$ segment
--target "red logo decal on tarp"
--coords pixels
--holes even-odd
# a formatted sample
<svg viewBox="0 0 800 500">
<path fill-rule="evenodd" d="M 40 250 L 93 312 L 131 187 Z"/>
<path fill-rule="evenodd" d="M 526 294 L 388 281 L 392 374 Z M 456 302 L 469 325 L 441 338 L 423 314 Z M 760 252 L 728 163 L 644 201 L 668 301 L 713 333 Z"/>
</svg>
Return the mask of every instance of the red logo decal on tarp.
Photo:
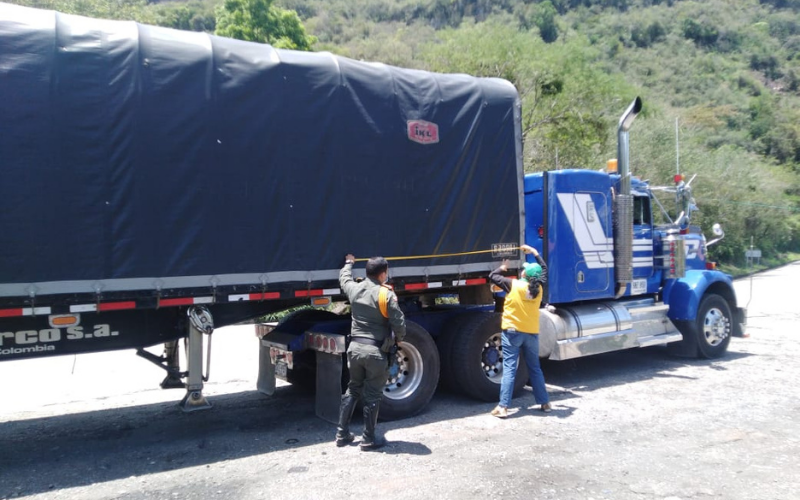
<svg viewBox="0 0 800 500">
<path fill-rule="evenodd" d="M 438 125 L 422 120 L 409 120 L 407 123 L 407 128 L 408 138 L 412 141 L 422 144 L 431 144 L 439 142 L 439 134 Z"/>
</svg>

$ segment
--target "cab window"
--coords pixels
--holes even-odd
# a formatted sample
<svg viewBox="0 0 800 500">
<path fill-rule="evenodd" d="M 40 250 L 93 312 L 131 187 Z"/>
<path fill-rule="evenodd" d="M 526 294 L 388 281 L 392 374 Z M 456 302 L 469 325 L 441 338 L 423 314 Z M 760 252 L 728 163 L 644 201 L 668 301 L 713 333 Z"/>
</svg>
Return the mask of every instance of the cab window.
<svg viewBox="0 0 800 500">
<path fill-rule="evenodd" d="M 652 225 L 650 206 L 650 201 L 649 197 L 643 196 L 634 196 L 633 211 L 633 225 Z"/>
</svg>

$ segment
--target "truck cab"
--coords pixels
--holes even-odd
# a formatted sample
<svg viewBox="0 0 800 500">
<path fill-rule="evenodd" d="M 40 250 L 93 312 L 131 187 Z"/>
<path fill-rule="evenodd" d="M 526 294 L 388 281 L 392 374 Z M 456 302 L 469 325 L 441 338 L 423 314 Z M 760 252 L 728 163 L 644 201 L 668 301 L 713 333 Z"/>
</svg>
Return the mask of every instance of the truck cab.
<svg viewBox="0 0 800 500">
<path fill-rule="evenodd" d="M 542 357 L 564 359 L 630 347 L 669 344 L 678 352 L 706 357 L 718 357 L 726 351 L 731 334 L 742 334 L 745 311 L 737 307 L 730 276 L 717 270 L 707 260 L 706 239 L 699 227 L 690 225 L 682 214 L 677 221 L 660 225 L 654 223 L 653 206 L 661 206 L 647 182 L 631 177 L 630 225 L 622 227 L 615 221 L 615 199 L 621 191 L 621 176 L 618 172 L 567 169 L 525 175 L 524 183 L 526 218 L 526 243 L 538 249 L 548 263 L 548 277 L 544 298 L 549 307 L 542 320 Z M 632 242 L 627 256 L 615 248 L 621 232 Z M 618 278 L 619 259 L 626 260 L 631 272 L 627 282 Z"/>
</svg>

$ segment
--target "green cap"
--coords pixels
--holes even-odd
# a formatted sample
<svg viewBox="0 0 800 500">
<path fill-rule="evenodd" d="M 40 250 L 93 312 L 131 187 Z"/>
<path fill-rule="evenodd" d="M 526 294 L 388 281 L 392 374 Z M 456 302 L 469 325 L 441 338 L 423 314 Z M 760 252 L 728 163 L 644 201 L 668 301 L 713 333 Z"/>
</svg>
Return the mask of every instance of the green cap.
<svg viewBox="0 0 800 500">
<path fill-rule="evenodd" d="M 522 264 L 524 270 L 523 275 L 527 278 L 537 278 L 541 276 L 542 272 L 542 267 L 537 263 L 530 263 L 526 262 Z"/>
</svg>

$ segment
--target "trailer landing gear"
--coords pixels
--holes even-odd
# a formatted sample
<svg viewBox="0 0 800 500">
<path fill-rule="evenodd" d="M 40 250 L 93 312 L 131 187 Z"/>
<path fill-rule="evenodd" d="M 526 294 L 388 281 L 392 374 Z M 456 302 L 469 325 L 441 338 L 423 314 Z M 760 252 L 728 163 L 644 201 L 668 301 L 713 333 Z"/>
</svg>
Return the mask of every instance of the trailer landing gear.
<svg viewBox="0 0 800 500">
<path fill-rule="evenodd" d="M 211 404 L 207 401 L 202 392 L 204 382 L 209 380 L 210 368 L 211 336 L 213 329 L 213 319 L 208 309 L 202 306 L 194 306 L 187 311 L 188 319 L 188 344 L 186 349 L 187 363 L 187 372 L 180 371 L 180 366 L 178 340 L 166 342 L 163 356 L 157 356 L 143 349 L 138 349 L 136 354 L 167 371 L 167 375 L 161 384 L 162 389 L 186 388 L 187 392 L 179 406 L 185 412 L 191 412 L 211 408 Z M 209 335 L 205 376 L 203 372 L 203 334 Z M 186 383 L 182 382 L 183 377 L 187 379 Z"/>
<path fill-rule="evenodd" d="M 175 341 L 166 342 L 165 346 L 163 359 L 166 364 L 167 375 L 160 385 L 162 389 L 166 389 L 185 388 L 186 386 L 181 378 L 179 359 L 178 340 L 173 340 Z"/>
<path fill-rule="evenodd" d="M 179 406 L 185 412 L 192 412 L 211 408 L 212 406 L 202 393 L 203 382 L 208 380 L 210 368 L 211 334 L 214 328 L 213 319 L 209 310 L 203 306 L 194 306 L 187 311 L 188 320 L 188 341 L 187 358 L 188 370 L 186 387 L 187 392 Z M 206 365 L 207 373 L 203 376 L 203 334 L 209 335 L 208 356 Z"/>
<path fill-rule="evenodd" d="M 182 411 L 186 413 L 213 408 L 211 404 L 210 404 L 202 393 L 202 390 L 198 390 L 194 391 L 188 391 L 179 405 Z"/>
</svg>

